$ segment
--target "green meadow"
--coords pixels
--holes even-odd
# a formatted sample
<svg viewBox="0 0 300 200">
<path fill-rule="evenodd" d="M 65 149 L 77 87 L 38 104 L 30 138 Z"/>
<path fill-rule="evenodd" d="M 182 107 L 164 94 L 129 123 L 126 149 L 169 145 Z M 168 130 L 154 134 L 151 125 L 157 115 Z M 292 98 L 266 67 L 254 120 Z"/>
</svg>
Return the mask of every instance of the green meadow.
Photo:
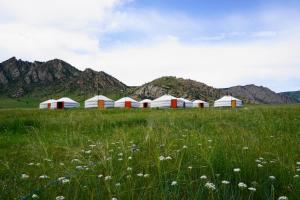
<svg viewBox="0 0 300 200">
<path fill-rule="evenodd" d="M 283 106 L 248 106 L 238 109 L 180 109 L 176 110 L 166 109 L 141 109 L 131 110 L 119 109 L 99 110 L 95 109 L 87 110 L 82 109 L 72 110 L 5 109 L 0 110 L 0 199 L 58 199 L 80 200 L 91 199 L 225 199 L 261 199 L 265 200 L 278 199 L 300 199 L 300 105 L 285 105 Z"/>
</svg>

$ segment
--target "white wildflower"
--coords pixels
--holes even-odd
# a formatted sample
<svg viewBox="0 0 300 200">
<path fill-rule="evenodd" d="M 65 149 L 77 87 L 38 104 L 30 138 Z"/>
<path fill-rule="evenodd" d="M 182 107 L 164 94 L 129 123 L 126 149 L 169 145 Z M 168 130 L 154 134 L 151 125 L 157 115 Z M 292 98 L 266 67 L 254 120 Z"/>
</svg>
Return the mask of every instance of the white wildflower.
<svg viewBox="0 0 300 200">
<path fill-rule="evenodd" d="M 299 161 L 295 163 L 297 164 L 295 165 L 300 165 L 300 161 Z"/>
<path fill-rule="evenodd" d="M 64 200 L 66 198 L 63 196 L 58 196 L 57 195 L 56 200 Z"/>
<path fill-rule="evenodd" d="M 160 156 L 159 159 L 161 161 L 162 161 L 166 159 L 164 156 Z"/>
<path fill-rule="evenodd" d="M 177 185 L 177 181 L 172 181 L 171 186 L 173 186 Z"/>
<path fill-rule="evenodd" d="M 38 199 L 40 197 L 36 194 L 33 194 L 32 197 L 32 199 Z"/>
<path fill-rule="evenodd" d="M 138 173 L 137 176 L 142 177 L 143 175 L 143 173 Z"/>
<path fill-rule="evenodd" d="M 276 179 L 275 176 L 269 176 L 270 181 L 271 180 L 275 180 Z"/>
<path fill-rule="evenodd" d="M 193 166 L 188 166 L 188 170 L 189 168 L 191 171 L 192 167 Z"/>
<path fill-rule="evenodd" d="M 70 180 L 68 179 L 63 179 L 62 182 L 62 184 L 65 184 L 70 182 Z"/>
<path fill-rule="evenodd" d="M 214 184 L 210 182 L 207 182 L 205 185 L 205 187 L 211 190 L 215 190 L 216 188 Z"/>
<path fill-rule="evenodd" d="M 288 200 L 288 197 L 286 196 L 281 196 L 277 199 L 280 200 Z"/>
<path fill-rule="evenodd" d="M 187 149 L 188 148 L 185 144 L 183 147 L 183 149 Z"/>
<path fill-rule="evenodd" d="M 39 166 L 40 166 L 40 163 L 37 163 L 34 165 Z"/>
<path fill-rule="evenodd" d="M 62 162 L 59 163 L 60 166 L 64 166 L 64 163 Z"/>
<path fill-rule="evenodd" d="M 50 178 L 46 175 L 42 175 L 38 177 L 41 179 L 46 179 Z"/>
<path fill-rule="evenodd" d="M 131 167 L 127 167 L 127 171 L 132 171 L 132 168 Z"/>
<path fill-rule="evenodd" d="M 213 141 L 210 139 L 207 141 L 210 143 Z"/>
<path fill-rule="evenodd" d="M 47 158 L 45 158 L 44 161 L 51 162 L 52 162 L 52 160 Z"/>
<path fill-rule="evenodd" d="M 132 157 L 130 156 L 129 155 L 128 160 L 132 160 Z"/>
<path fill-rule="evenodd" d="M 230 184 L 230 182 L 226 180 L 223 180 L 222 183 L 223 184 L 228 185 L 226 184 Z"/>
<path fill-rule="evenodd" d="M 241 171 L 240 168 L 234 168 L 233 171 L 236 172 L 240 172 Z"/>
<path fill-rule="evenodd" d="M 167 160 L 171 160 L 172 159 L 171 156 L 167 156 L 166 159 Z"/>
<path fill-rule="evenodd" d="M 131 175 L 127 175 L 126 177 L 127 179 L 131 178 Z"/>
<path fill-rule="evenodd" d="M 297 174 L 293 176 L 295 177 L 293 178 L 299 178 L 299 175 Z"/>
<path fill-rule="evenodd" d="M 34 163 L 32 162 L 27 164 L 30 166 L 34 165 Z"/>
<path fill-rule="evenodd" d="M 122 161 L 124 159 L 122 158 L 118 158 L 118 161 Z"/>
<path fill-rule="evenodd" d="M 238 182 L 238 187 L 241 188 L 246 188 L 247 186 L 245 183 L 241 182 L 239 184 Z"/>
<path fill-rule="evenodd" d="M 257 189 L 253 187 L 249 187 L 248 190 L 255 192 L 256 190 Z"/>
<path fill-rule="evenodd" d="M 91 150 L 86 150 L 88 151 L 84 151 L 85 154 L 91 154 Z"/>
<path fill-rule="evenodd" d="M 264 166 L 261 164 L 257 164 L 258 169 L 259 168 L 262 168 Z"/>
<path fill-rule="evenodd" d="M 202 175 L 202 176 L 199 178 L 204 180 L 208 178 L 207 177 L 206 175 Z"/>
<path fill-rule="evenodd" d="M 300 172 L 300 168 L 297 168 L 296 171 L 299 172 Z"/>
<path fill-rule="evenodd" d="M 29 177 L 29 175 L 25 174 L 21 174 L 21 179 L 28 179 Z"/>
<path fill-rule="evenodd" d="M 120 187 L 121 185 L 119 182 L 115 184 L 116 187 Z"/>
<path fill-rule="evenodd" d="M 98 178 L 102 178 L 103 176 L 101 173 L 99 176 L 98 174 Z"/>
<path fill-rule="evenodd" d="M 76 169 L 79 170 L 84 170 L 84 167 L 82 166 L 76 166 Z"/>
<path fill-rule="evenodd" d="M 250 149 L 246 146 L 242 148 L 244 149 L 242 150 L 246 150 Z"/>
<path fill-rule="evenodd" d="M 115 197 L 112 197 L 112 200 L 119 200 Z"/>
<path fill-rule="evenodd" d="M 118 156 L 123 156 L 123 153 L 119 153 Z"/>
<path fill-rule="evenodd" d="M 91 145 L 88 146 L 92 148 L 96 147 L 96 145 L 95 144 L 91 144 Z"/>
<path fill-rule="evenodd" d="M 72 158 L 71 163 L 76 163 L 74 162 L 79 163 L 80 163 L 82 162 L 78 159 L 73 159 Z"/>
<path fill-rule="evenodd" d="M 150 174 L 144 174 L 144 178 L 146 178 L 150 176 Z"/>
<path fill-rule="evenodd" d="M 105 181 L 110 180 L 113 178 L 110 176 L 105 176 L 104 180 L 105 178 Z"/>
</svg>

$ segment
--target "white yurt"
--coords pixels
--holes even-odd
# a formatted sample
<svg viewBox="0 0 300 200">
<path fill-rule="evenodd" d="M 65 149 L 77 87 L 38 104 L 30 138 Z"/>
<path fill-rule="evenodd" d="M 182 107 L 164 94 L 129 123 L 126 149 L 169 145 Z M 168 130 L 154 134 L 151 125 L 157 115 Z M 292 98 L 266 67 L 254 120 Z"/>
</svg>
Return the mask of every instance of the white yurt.
<svg viewBox="0 0 300 200">
<path fill-rule="evenodd" d="M 55 105 L 51 108 L 58 109 L 72 108 L 76 108 L 80 107 L 80 104 L 77 102 L 67 97 L 63 97 L 63 98 L 58 99 L 57 98 L 56 103 L 52 104 Z"/>
<path fill-rule="evenodd" d="M 151 106 L 151 102 L 153 101 L 149 99 L 145 99 L 139 102 L 140 106 L 140 108 L 150 108 Z"/>
<path fill-rule="evenodd" d="M 51 109 L 52 107 L 50 106 L 54 103 L 56 103 L 56 100 L 54 99 L 50 99 L 48 100 L 47 100 L 43 102 L 40 103 L 39 106 L 40 109 Z"/>
<path fill-rule="evenodd" d="M 187 99 L 183 98 L 177 98 L 180 100 L 184 101 L 183 107 L 186 108 L 192 108 L 193 106 L 193 102 Z"/>
<path fill-rule="evenodd" d="M 173 96 L 169 95 L 164 95 L 152 101 L 151 106 L 153 108 L 183 108 L 184 104 L 184 101 L 177 98 Z"/>
<path fill-rule="evenodd" d="M 242 101 L 234 97 L 227 95 L 219 99 L 214 102 L 214 107 L 230 107 L 234 108 L 237 107 L 241 107 L 242 105 Z"/>
<path fill-rule="evenodd" d="M 198 108 L 205 108 L 209 107 L 209 103 L 206 102 L 202 100 L 196 100 L 194 101 L 193 102 L 193 107 Z"/>
<path fill-rule="evenodd" d="M 86 100 L 84 105 L 86 109 L 87 108 L 110 108 L 114 107 L 114 102 L 113 100 L 108 98 L 108 97 L 102 95 L 99 95 L 95 96 L 91 98 Z"/>
<path fill-rule="evenodd" d="M 135 100 L 129 97 L 124 97 L 116 101 L 115 102 L 114 106 L 118 108 L 138 108 L 139 106 L 139 102 L 138 102 Z"/>
</svg>

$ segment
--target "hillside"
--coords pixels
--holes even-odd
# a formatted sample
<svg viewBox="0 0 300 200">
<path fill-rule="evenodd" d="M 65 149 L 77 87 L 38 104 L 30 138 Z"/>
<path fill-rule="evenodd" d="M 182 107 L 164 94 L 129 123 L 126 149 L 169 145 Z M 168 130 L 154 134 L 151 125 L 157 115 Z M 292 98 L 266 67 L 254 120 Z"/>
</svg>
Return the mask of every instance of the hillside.
<svg viewBox="0 0 300 200">
<path fill-rule="evenodd" d="M 290 91 L 288 92 L 284 92 L 280 93 L 281 95 L 288 96 L 297 100 L 300 102 L 300 91 Z"/>
<path fill-rule="evenodd" d="M 279 94 L 276 93 L 268 88 L 262 86 L 258 86 L 251 84 L 253 85 L 240 86 L 236 86 L 228 88 L 222 89 L 223 93 L 228 94 L 229 94 L 238 98 L 239 98 L 245 102 L 257 104 L 276 104 L 289 103 L 293 103 L 297 102 L 291 97 L 285 95 Z"/>
<path fill-rule="evenodd" d="M 98 92 L 101 93 L 116 93 L 124 91 L 128 88 L 126 85 L 104 72 L 98 72 L 88 69 L 81 71 L 69 64 L 61 60 L 56 59 L 45 62 L 29 62 L 18 60 L 14 57 L 6 61 L 0 63 L 0 91 L 2 95 L 4 94 L 9 97 L 13 98 L 22 97 L 28 95 L 36 97 L 51 97 L 58 94 L 69 94 L 86 96 L 94 94 Z"/>
</svg>

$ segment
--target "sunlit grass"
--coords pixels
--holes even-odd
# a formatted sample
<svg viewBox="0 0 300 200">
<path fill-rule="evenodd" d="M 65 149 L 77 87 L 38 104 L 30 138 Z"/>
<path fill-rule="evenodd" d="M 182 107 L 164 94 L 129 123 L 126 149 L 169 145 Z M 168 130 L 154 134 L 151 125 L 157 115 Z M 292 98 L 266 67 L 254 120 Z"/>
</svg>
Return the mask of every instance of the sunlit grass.
<svg viewBox="0 0 300 200">
<path fill-rule="evenodd" d="M 30 199 L 37 196 L 41 199 L 160 199 L 275 199 L 286 196 L 290 199 L 297 199 L 300 195 L 300 162 L 300 119 L 300 105 L 289 106 L 255 106 L 232 110 L 209 109 L 171 110 L 73 110 L 57 111 L 23 110 L 0 110 L 0 199 L 12 199 L 24 197 Z"/>
</svg>

